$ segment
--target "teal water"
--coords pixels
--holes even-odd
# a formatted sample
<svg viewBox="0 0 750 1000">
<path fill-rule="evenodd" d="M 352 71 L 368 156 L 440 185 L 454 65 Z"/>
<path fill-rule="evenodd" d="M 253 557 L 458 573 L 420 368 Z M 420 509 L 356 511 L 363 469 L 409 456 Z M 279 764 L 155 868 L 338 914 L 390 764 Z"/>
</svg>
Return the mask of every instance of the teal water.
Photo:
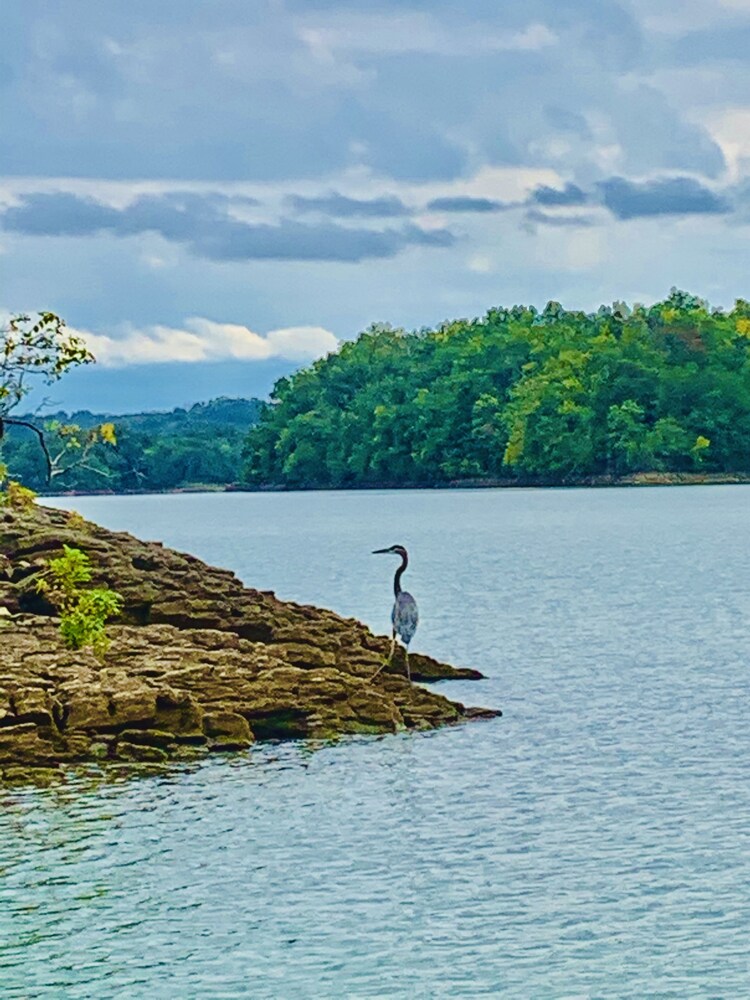
<svg viewBox="0 0 750 1000">
<path fill-rule="evenodd" d="M 194 552 L 285 598 L 325 605 L 388 630 L 391 562 L 369 550 L 399 542 L 408 545 L 413 560 L 406 577 L 423 616 L 413 647 L 487 673 L 486 682 L 443 685 L 440 691 L 470 703 L 503 707 L 504 718 L 428 734 L 352 740 L 333 746 L 277 745 L 136 781 L 3 793 L 0 811 L 0 994 L 4 998 L 230 998 L 489 997 L 548 998 L 741 997 L 750 995 L 750 741 L 748 730 L 750 683 L 750 487 L 626 490 L 333 493 L 82 498 L 59 502 L 103 523 Z"/>
</svg>

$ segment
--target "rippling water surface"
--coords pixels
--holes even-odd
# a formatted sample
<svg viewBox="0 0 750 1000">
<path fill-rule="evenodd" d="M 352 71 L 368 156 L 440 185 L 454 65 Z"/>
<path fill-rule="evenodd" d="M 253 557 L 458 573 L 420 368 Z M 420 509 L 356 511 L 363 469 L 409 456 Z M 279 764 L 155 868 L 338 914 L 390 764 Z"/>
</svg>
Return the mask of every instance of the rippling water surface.
<svg viewBox="0 0 750 1000">
<path fill-rule="evenodd" d="M 4 791 L 0 808 L 0 978 L 2 998 L 201 998 L 456 997 L 740 997 L 750 995 L 750 743 L 748 727 L 750 684 L 750 487 L 735 486 L 634 490 L 333 493 L 82 498 L 60 503 L 106 525 L 165 542 L 237 571 L 249 584 L 361 618 L 380 631 L 388 630 L 392 561 L 369 550 L 400 541 L 413 553 L 407 579 L 423 613 L 414 648 L 485 671 L 488 681 L 443 685 L 441 692 L 471 703 L 503 707 L 504 718 L 433 733 L 347 741 L 334 746 L 272 745 L 154 777 L 95 786 L 84 781 L 48 791 Z"/>
</svg>

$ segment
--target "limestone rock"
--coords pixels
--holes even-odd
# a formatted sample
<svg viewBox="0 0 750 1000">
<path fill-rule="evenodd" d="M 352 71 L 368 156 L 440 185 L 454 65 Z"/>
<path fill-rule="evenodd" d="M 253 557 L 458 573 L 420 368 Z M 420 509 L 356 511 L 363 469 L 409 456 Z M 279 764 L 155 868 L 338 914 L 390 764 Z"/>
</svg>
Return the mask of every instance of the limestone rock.
<svg viewBox="0 0 750 1000">
<path fill-rule="evenodd" d="M 203 720 L 204 729 L 206 736 L 231 740 L 249 745 L 254 739 L 254 735 L 251 730 L 246 718 L 237 713 L 226 711 L 220 711 L 206 714 Z"/>
</svg>

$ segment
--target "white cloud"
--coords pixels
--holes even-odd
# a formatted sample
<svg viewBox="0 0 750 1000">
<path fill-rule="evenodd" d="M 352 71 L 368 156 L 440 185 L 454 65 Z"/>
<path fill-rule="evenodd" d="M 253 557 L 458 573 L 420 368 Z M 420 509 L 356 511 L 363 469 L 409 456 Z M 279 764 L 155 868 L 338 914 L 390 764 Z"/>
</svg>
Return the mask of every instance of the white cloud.
<svg viewBox="0 0 750 1000">
<path fill-rule="evenodd" d="M 638 14 L 642 25 L 646 31 L 669 36 L 683 36 L 692 31 L 715 28 L 750 12 L 750 0 L 714 0 L 710 3 L 705 0 L 661 0 L 657 5 L 651 0 L 630 0 Z"/>
<path fill-rule="evenodd" d="M 262 336 L 243 325 L 217 322 L 197 317 L 185 320 L 184 329 L 157 325 L 141 329 L 126 329 L 120 337 L 80 330 L 74 331 L 84 339 L 100 364 L 105 367 L 118 367 L 169 362 L 206 362 L 233 359 L 243 361 L 258 361 L 277 358 L 300 362 L 314 360 L 337 348 L 338 341 L 334 334 L 322 327 L 306 326 L 275 329 Z"/>
<path fill-rule="evenodd" d="M 334 63 L 334 52 L 364 53 L 390 55 L 417 52 L 455 56 L 500 51 L 534 51 L 554 45 L 559 39 L 544 23 L 532 22 L 520 31 L 499 30 L 485 25 L 454 23 L 442 23 L 430 15 L 412 11 L 389 14 L 353 13 L 346 15 L 339 11 L 334 18 L 324 18 L 319 15 L 312 16 L 300 23 L 296 33 L 317 61 Z"/>
<path fill-rule="evenodd" d="M 744 13 L 750 12 L 750 0 L 719 0 L 720 6 L 728 9 L 732 11 L 738 11 Z"/>
<path fill-rule="evenodd" d="M 483 198 L 508 202 L 522 202 L 537 186 L 564 187 L 565 177 L 555 169 L 517 166 L 507 167 L 481 166 L 471 176 L 442 183 L 392 185 L 393 190 L 407 202 L 415 203 L 448 197 L 464 197 Z M 427 225 L 427 217 L 425 212 L 418 217 L 418 223 Z M 433 216 L 433 224 L 437 226 L 438 222 Z M 440 216 L 440 225 L 445 220 Z"/>
<path fill-rule="evenodd" d="M 321 327 L 301 326 L 277 329 L 270 331 L 266 336 L 266 341 L 270 346 L 272 356 L 294 360 L 313 360 L 335 350 L 338 345 L 338 339 L 329 331 Z"/>
<path fill-rule="evenodd" d="M 750 164 L 750 107 L 735 107 L 722 109 L 715 108 L 705 115 L 700 116 L 702 122 L 722 151 L 727 165 L 727 180 L 736 181 L 748 175 Z"/>
<path fill-rule="evenodd" d="M 480 274 L 489 274 L 493 269 L 493 263 L 490 257 L 482 254 L 476 254 L 469 258 L 467 265 L 469 271 Z"/>
<path fill-rule="evenodd" d="M 146 267 L 152 270 L 159 270 L 174 264 L 174 261 L 170 261 L 165 255 L 159 254 L 152 254 L 146 253 L 141 258 Z"/>
</svg>

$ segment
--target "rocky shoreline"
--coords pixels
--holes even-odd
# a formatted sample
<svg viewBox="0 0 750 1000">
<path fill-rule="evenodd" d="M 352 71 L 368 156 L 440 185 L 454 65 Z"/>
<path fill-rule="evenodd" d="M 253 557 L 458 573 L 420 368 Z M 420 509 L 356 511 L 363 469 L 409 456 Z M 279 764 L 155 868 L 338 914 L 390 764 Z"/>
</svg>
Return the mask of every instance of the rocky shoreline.
<svg viewBox="0 0 750 1000">
<path fill-rule="evenodd" d="M 5 782 L 32 781 L 43 784 L 63 779 L 68 765 L 111 762 L 156 764 L 208 752 L 246 749 L 257 739 L 328 739 L 347 734 L 382 734 L 407 729 L 425 729 L 501 714 L 490 709 L 472 709 L 406 681 L 400 658 L 371 682 L 390 645 L 359 622 L 323 609 L 280 601 L 271 593 L 245 588 L 231 571 L 209 567 L 195 557 L 100 527 L 68 513 L 39 506 L 24 512 L 5 507 L 0 508 L 0 776 Z M 95 583 L 116 589 L 123 597 L 123 614 L 107 629 L 113 641 L 102 663 L 88 650 L 67 650 L 59 637 L 54 610 L 36 589 L 36 581 L 48 558 L 61 554 L 64 543 L 87 552 L 95 569 Z M 480 679 L 478 671 L 458 669 L 415 653 L 409 658 L 415 680 Z"/>
<path fill-rule="evenodd" d="M 60 490 L 47 492 L 45 496 L 101 496 L 172 495 L 202 493 L 314 492 L 339 491 L 362 492 L 386 490 L 451 490 L 510 489 L 570 489 L 685 486 L 736 485 L 750 485 L 750 472 L 718 472 L 692 471 L 674 472 L 654 470 L 623 475 L 605 474 L 564 478 L 539 476 L 528 476 L 521 478 L 497 477 L 480 477 L 442 480 L 431 483 L 382 480 L 365 485 L 335 487 L 310 483 L 290 485 L 271 483 L 260 486 L 237 483 L 215 484 L 202 484 L 157 490 L 141 489 L 119 490 L 106 489 L 90 490 Z"/>
</svg>

